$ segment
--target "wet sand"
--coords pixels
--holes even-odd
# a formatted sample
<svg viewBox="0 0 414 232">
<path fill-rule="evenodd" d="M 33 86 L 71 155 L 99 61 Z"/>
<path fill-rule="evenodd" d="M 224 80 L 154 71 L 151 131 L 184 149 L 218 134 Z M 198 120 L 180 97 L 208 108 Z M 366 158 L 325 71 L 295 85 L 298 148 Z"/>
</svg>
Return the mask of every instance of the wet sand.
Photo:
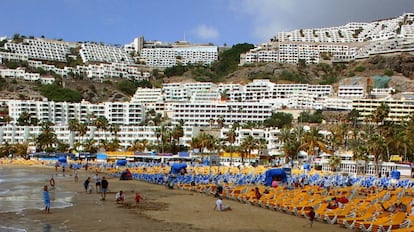
<svg viewBox="0 0 414 232">
<path fill-rule="evenodd" d="M 109 192 L 105 201 L 100 201 L 100 194 L 95 193 L 89 194 L 84 191 L 83 182 L 88 176 L 93 177 L 95 173 L 79 170 L 79 183 L 74 183 L 74 178 L 66 173 L 65 177 L 60 173 L 56 180 L 56 187 L 62 191 L 72 191 L 76 193 L 73 199 L 73 207 L 57 209 L 52 206 L 51 214 L 44 214 L 42 210 L 38 209 L 25 210 L 21 212 L 4 213 L 0 214 L 0 223 L 3 227 L 18 225 L 28 231 L 157 231 L 216 231 L 220 232 L 231 231 L 281 231 L 319 231 L 323 232 L 338 231 L 350 231 L 338 225 L 331 225 L 321 222 L 315 222 L 313 228 L 306 227 L 307 219 L 225 199 L 224 203 L 232 207 L 233 211 L 220 212 L 213 210 L 216 200 L 213 196 L 182 190 L 165 188 L 165 186 L 157 185 L 135 180 L 127 181 L 121 181 L 117 178 L 113 178 L 105 174 L 100 174 L 109 180 Z M 114 199 L 115 193 L 122 189 L 126 194 L 126 201 L 124 205 L 116 204 Z M 50 176 L 56 171 L 48 167 L 44 168 L 30 166 L 29 168 Z M 137 209 L 135 206 L 134 197 L 137 190 L 144 198 Z M 0 168 L 11 168 L 14 166 L 2 164 Z"/>
</svg>

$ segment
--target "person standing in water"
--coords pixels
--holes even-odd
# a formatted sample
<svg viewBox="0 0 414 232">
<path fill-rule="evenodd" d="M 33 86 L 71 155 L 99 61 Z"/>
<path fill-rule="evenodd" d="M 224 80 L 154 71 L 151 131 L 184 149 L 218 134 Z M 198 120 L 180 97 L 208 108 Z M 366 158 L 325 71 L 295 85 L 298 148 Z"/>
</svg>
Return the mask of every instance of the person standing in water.
<svg viewBox="0 0 414 232">
<path fill-rule="evenodd" d="M 50 212 L 50 196 L 48 190 L 48 186 L 46 185 L 44 185 L 43 197 L 45 208 L 45 209 L 44 213 L 49 214 Z"/>
</svg>

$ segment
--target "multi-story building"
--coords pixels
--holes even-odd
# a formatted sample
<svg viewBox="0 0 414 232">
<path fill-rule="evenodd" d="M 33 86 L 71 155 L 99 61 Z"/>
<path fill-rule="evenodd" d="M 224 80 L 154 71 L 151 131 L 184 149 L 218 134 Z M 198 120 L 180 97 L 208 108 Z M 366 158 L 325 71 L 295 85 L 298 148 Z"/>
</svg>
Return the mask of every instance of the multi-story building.
<svg viewBox="0 0 414 232">
<path fill-rule="evenodd" d="M 352 109 L 357 110 L 360 116 L 359 121 L 365 121 L 383 102 L 388 106 L 390 110 L 387 118 L 384 119 L 387 121 L 392 121 L 399 122 L 409 120 L 410 116 L 414 113 L 414 95 L 408 93 L 404 98 L 398 99 L 387 98 L 379 99 L 354 99 L 352 103 Z"/>
<path fill-rule="evenodd" d="M 279 139 L 280 135 L 280 128 L 267 128 L 261 129 L 257 128 L 253 129 L 248 129 L 238 128 L 234 130 L 235 140 L 233 144 L 230 144 L 227 140 L 229 131 L 233 128 L 223 128 L 220 130 L 220 134 L 219 138 L 223 141 L 225 141 L 225 145 L 230 146 L 240 146 L 243 142 L 246 137 L 251 136 L 255 139 L 260 140 L 264 140 L 266 144 L 265 149 L 252 151 L 252 153 L 266 155 L 274 155 L 280 152 L 281 148 L 283 144 Z"/>
<path fill-rule="evenodd" d="M 145 117 L 145 111 L 143 105 L 138 102 L 107 102 L 98 104 L 94 104 L 84 101 L 80 103 L 54 102 L 45 100 L 41 101 L 27 100 L 11 100 L 7 101 L 9 112 L 9 116 L 13 119 L 12 123 L 17 123 L 18 118 L 24 111 L 41 122 L 49 121 L 58 125 L 67 125 L 70 119 L 77 119 L 82 122 L 91 122 L 92 118 L 96 118 L 101 116 L 106 117 L 110 124 L 129 125 L 137 125 L 144 121 Z"/>
<path fill-rule="evenodd" d="M 173 105 L 171 119 L 173 123 L 178 123 L 183 120 L 187 126 L 191 126 L 204 127 L 211 126 L 211 121 L 213 120 L 217 123 L 221 119 L 224 125 L 231 125 L 235 123 L 260 122 L 271 116 L 272 110 L 272 104 L 255 102 L 256 103 L 248 102 L 187 102 L 185 103 L 177 103 Z"/>
<path fill-rule="evenodd" d="M 171 67 L 179 64 L 183 65 L 192 64 L 201 64 L 203 65 L 210 64 L 218 59 L 218 47 L 213 45 L 198 45 L 190 44 L 184 41 L 182 41 L 172 44 L 154 43 L 150 43 L 144 44 L 139 54 L 140 56 L 140 60 L 150 67 Z"/>
<path fill-rule="evenodd" d="M 356 99 L 364 98 L 365 94 L 365 90 L 363 86 L 357 85 L 342 85 L 338 87 L 337 95 L 339 98 Z"/>
<path fill-rule="evenodd" d="M 23 54 L 28 56 L 28 58 L 42 60 L 58 61 L 63 62 L 67 62 L 66 57 L 70 52 L 70 46 L 64 42 L 54 41 L 48 41 L 40 39 L 24 39 L 22 43 L 17 43 L 9 42 L 5 43 L 4 48 L 15 53 L 19 54 Z"/>
<path fill-rule="evenodd" d="M 262 62 L 298 63 L 301 60 L 311 63 L 319 63 L 321 58 L 335 62 L 341 62 L 364 58 L 377 54 L 414 51 L 414 31 L 412 23 L 414 17 L 414 13 L 406 13 L 395 18 L 380 20 L 368 23 L 358 23 L 352 22 L 343 26 L 323 28 L 299 29 L 288 32 L 280 32 L 270 40 L 271 42 L 256 47 L 240 57 L 240 64 Z"/>
<path fill-rule="evenodd" d="M 157 127 L 151 126 L 141 126 L 121 125 L 116 135 L 109 130 L 99 130 L 94 126 L 88 126 L 86 134 L 81 136 L 75 132 L 71 132 L 66 125 L 55 125 L 51 127 L 54 131 L 58 140 L 73 147 L 74 147 L 75 142 L 79 142 L 84 143 L 91 140 L 97 144 L 102 140 L 107 140 L 111 141 L 116 138 L 120 141 L 120 146 L 125 149 L 133 145 L 137 141 L 147 140 L 150 144 L 156 144 L 160 142 L 156 135 Z M 9 143 L 9 144 L 24 143 L 34 144 L 35 143 L 34 139 L 41 133 L 41 126 L 20 126 L 12 124 L 8 124 L 0 127 L 0 144 Z M 197 128 L 187 127 L 183 127 L 184 135 L 179 139 L 179 144 L 184 145 L 188 145 L 193 137 L 198 135 L 199 131 Z"/>
<path fill-rule="evenodd" d="M 123 49 L 119 47 L 112 46 L 100 45 L 92 43 L 81 43 L 80 55 L 84 63 L 95 62 L 119 63 L 133 64 L 134 62 L 131 56 Z"/>
</svg>

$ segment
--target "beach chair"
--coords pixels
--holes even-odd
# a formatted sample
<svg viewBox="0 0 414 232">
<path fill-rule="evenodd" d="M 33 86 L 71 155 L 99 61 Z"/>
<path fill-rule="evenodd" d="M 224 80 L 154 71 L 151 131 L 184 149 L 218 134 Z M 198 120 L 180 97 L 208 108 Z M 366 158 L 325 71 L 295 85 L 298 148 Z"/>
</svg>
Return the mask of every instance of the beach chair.
<svg viewBox="0 0 414 232">
<path fill-rule="evenodd" d="M 313 199 L 307 202 L 297 205 L 296 208 L 293 209 L 293 214 L 297 216 L 304 216 L 308 214 L 310 210 L 310 208 L 318 208 L 324 201 L 324 199 L 320 198 L 313 198 Z"/>
<path fill-rule="evenodd" d="M 377 208 L 376 206 L 372 206 L 367 209 L 361 214 L 354 217 L 349 217 L 339 218 L 337 221 L 338 224 L 342 224 L 343 225 L 347 228 L 350 229 L 354 229 L 355 227 L 356 222 L 367 221 L 373 220 L 378 213 L 377 212 Z"/>
<path fill-rule="evenodd" d="M 400 222 L 397 224 L 401 224 L 405 219 L 406 215 L 406 213 L 402 212 L 398 212 L 398 213 L 391 215 L 386 215 L 382 217 L 376 218 L 375 220 L 371 221 L 364 222 L 358 223 L 356 223 L 360 225 L 358 227 L 361 231 L 365 232 L 376 231 L 381 231 L 380 228 L 383 225 L 388 225 L 392 223 L 393 221 L 398 222 Z M 402 221 L 399 220 L 403 219 L 402 220 Z"/>
<path fill-rule="evenodd" d="M 315 219 L 321 221 L 323 221 L 323 216 L 326 212 L 329 204 L 325 202 L 321 204 L 320 205 L 317 209 L 313 210 L 315 211 Z"/>
<path fill-rule="evenodd" d="M 357 205 L 353 203 L 348 203 L 343 207 L 345 208 L 338 208 L 334 210 L 330 211 L 327 211 L 324 216 L 324 220 L 328 223 L 330 224 L 334 224 L 336 223 L 338 218 L 351 217 L 349 216 L 355 215 L 351 213 L 356 209 Z"/>
<path fill-rule="evenodd" d="M 384 223 L 380 223 L 374 222 L 371 226 L 371 230 L 369 231 L 390 231 L 393 229 L 401 228 L 403 226 L 407 227 L 402 223 L 404 223 L 407 217 L 405 212 L 399 212 L 395 214 L 394 214 L 389 222 Z"/>
</svg>

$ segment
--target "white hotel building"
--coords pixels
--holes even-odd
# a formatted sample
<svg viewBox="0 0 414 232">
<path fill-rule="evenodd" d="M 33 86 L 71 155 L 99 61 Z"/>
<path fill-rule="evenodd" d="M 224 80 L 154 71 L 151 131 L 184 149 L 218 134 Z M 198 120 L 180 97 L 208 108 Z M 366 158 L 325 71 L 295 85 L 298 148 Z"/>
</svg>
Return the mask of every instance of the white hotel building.
<svg viewBox="0 0 414 232">
<path fill-rule="evenodd" d="M 22 43 L 17 43 L 9 42 L 5 43 L 4 48 L 15 53 L 27 55 L 27 57 L 31 59 L 46 60 L 54 61 L 67 62 L 66 57 L 70 52 L 71 46 L 64 42 L 54 41 L 48 41 L 40 39 L 24 39 Z"/>
<path fill-rule="evenodd" d="M 385 120 L 390 121 L 399 122 L 409 120 L 409 116 L 414 113 L 414 94 L 408 94 L 400 99 L 384 98 L 386 99 L 354 99 L 352 103 L 352 108 L 358 111 L 360 115 L 359 121 L 365 121 L 366 117 L 372 115 L 373 112 L 383 103 L 387 104 L 390 109 L 388 116 Z"/>
<path fill-rule="evenodd" d="M 70 131 L 66 125 L 52 125 L 58 140 L 73 147 L 75 142 L 85 142 L 92 139 L 97 144 L 102 140 L 106 140 L 111 141 L 116 138 L 120 140 L 120 147 L 127 148 L 135 143 L 135 141 L 147 140 L 149 143 L 156 144 L 159 142 L 156 135 L 156 131 L 158 127 L 152 126 L 143 126 L 121 125 L 119 131 L 116 136 L 108 130 L 107 131 L 99 130 L 93 126 L 89 126 L 86 135 L 81 136 Z M 8 124 L 0 127 L 0 144 L 3 144 L 7 142 L 10 144 L 21 143 L 28 143 L 33 146 L 34 142 L 34 138 L 38 136 L 41 132 L 41 126 L 20 126 L 12 124 Z M 188 145 L 191 141 L 192 137 L 196 136 L 199 132 L 198 128 L 188 127 L 183 127 L 184 135 L 180 139 L 179 143 L 183 145 Z"/>
<path fill-rule="evenodd" d="M 272 110 L 272 105 L 267 103 L 251 102 L 188 102 L 184 103 L 177 103 L 173 105 L 171 121 L 176 124 L 183 120 L 186 126 L 205 127 L 210 126 L 213 119 L 216 124 L 222 118 L 224 125 L 231 125 L 237 122 L 239 123 L 256 122 L 262 122 L 266 119 L 271 116 Z"/>
<path fill-rule="evenodd" d="M 94 104 L 84 101 L 80 103 L 55 102 L 46 100 L 42 101 L 24 100 L 8 100 L 6 101 L 9 111 L 9 115 L 12 119 L 12 123 L 16 124 L 18 119 L 23 112 L 27 112 L 41 122 L 49 121 L 57 125 L 67 125 L 70 119 L 77 119 L 82 122 L 91 122 L 93 116 L 95 118 L 102 116 L 107 117 L 109 124 L 130 125 L 137 125 L 144 121 L 145 117 L 145 111 L 143 106 L 141 103 L 127 102 L 106 102 L 98 104 Z"/>
<path fill-rule="evenodd" d="M 123 48 L 112 46 L 100 45 L 92 43 L 81 43 L 80 55 L 84 63 L 95 62 L 119 63 L 133 64 L 134 62 L 132 58 Z"/>
</svg>

